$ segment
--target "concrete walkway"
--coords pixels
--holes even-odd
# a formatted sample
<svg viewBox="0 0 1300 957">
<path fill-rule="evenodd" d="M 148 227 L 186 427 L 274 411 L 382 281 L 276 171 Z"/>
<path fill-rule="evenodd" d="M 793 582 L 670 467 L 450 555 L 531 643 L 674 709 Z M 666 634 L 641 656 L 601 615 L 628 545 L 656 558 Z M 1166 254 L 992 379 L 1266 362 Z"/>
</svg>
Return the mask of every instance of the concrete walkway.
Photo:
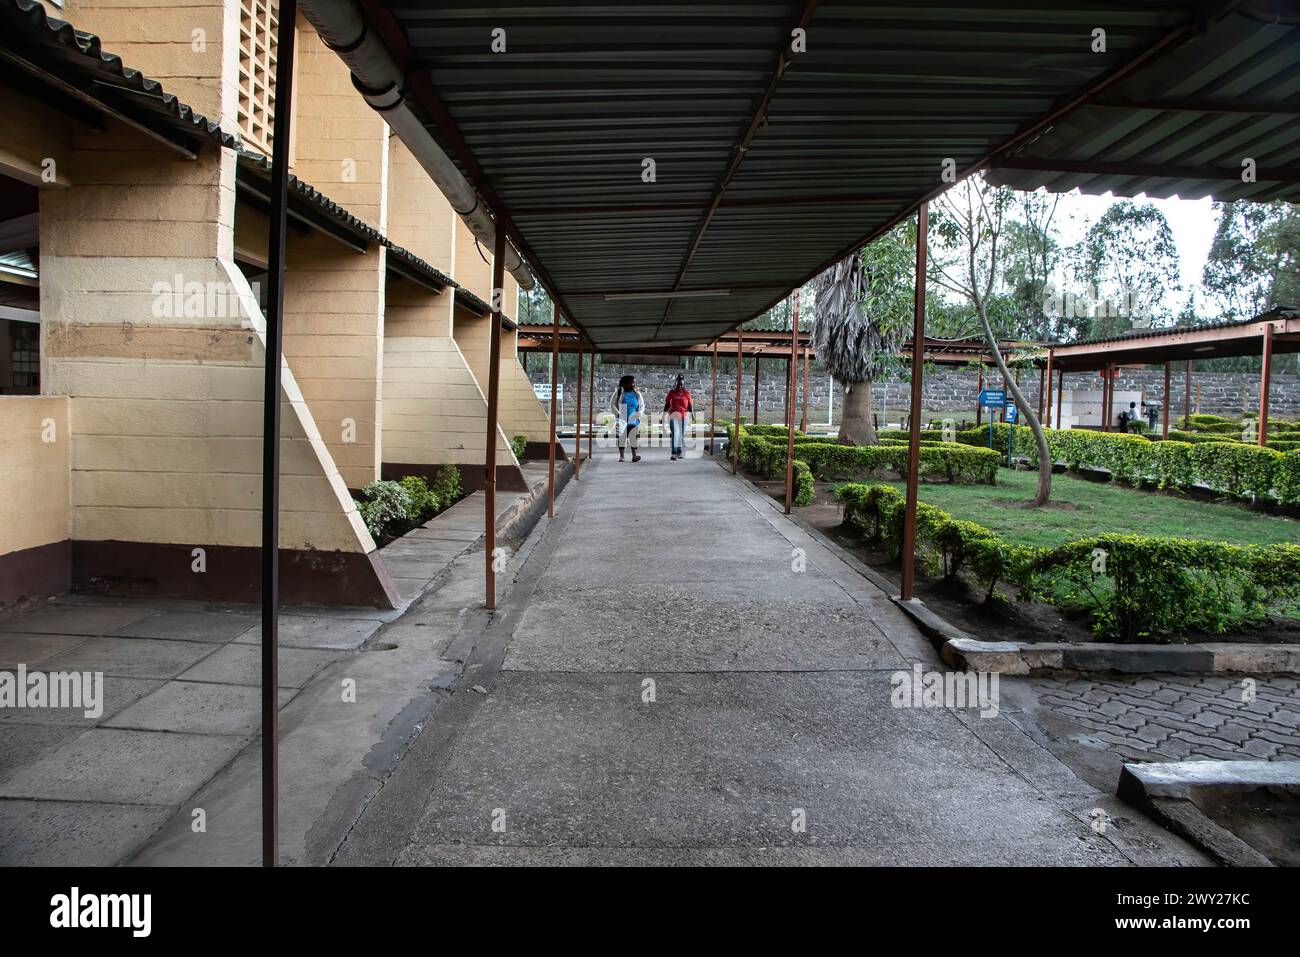
<svg viewBox="0 0 1300 957">
<path fill-rule="evenodd" d="M 0 613 L 0 670 L 103 672 L 104 712 L 92 719 L 76 708 L 0 708 L 0 865 L 153 863 L 166 864 L 254 864 L 260 862 L 260 617 L 255 606 L 184 601 L 115 599 L 64 596 L 34 609 Z M 327 860 L 396 755 L 459 667 L 440 656 L 467 605 L 482 604 L 481 559 L 483 495 L 477 492 L 382 550 L 404 602 L 398 610 L 294 606 L 283 609 L 280 622 L 282 862 L 307 863 Z M 497 495 L 497 533 L 507 534 L 544 503 L 545 469 L 528 469 L 532 492 Z M 407 628 L 402 613 L 428 592 L 437 594 L 421 604 L 421 624 Z"/>
<path fill-rule="evenodd" d="M 331 860 L 343 864 L 1049 864 L 1204 863 L 1200 854 L 1076 776 L 1005 718 L 969 710 L 891 706 L 891 675 L 919 663 L 927 670 L 941 668 L 929 644 L 883 594 L 824 540 L 780 514 L 779 507 L 704 455 L 673 463 L 656 447 L 635 465 L 600 451 L 562 498 L 555 521 L 544 523 L 512 562 L 498 612 L 461 634 L 465 667 Z M 415 627 L 422 613 L 417 607 L 404 620 Z"/>
</svg>

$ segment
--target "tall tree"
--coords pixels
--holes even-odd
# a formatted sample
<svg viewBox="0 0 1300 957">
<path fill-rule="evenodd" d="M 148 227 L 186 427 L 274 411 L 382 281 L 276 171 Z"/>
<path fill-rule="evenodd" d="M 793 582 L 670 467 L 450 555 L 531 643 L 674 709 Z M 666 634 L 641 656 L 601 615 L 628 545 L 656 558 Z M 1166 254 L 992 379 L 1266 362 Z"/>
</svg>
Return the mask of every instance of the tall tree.
<svg viewBox="0 0 1300 957">
<path fill-rule="evenodd" d="M 872 413 L 871 383 L 889 370 L 906 337 L 911 316 L 914 282 L 912 275 L 916 242 L 914 225 L 904 224 L 823 272 L 811 283 L 815 296 L 812 341 L 820 364 L 843 384 L 844 392 L 839 440 L 843 444 L 876 444 L 878 440 Z M 919 409 L 914 417 L 919 422 Z"/>
<path fill-rule="evenodd" d="M 991 186 L 982 176 L 975 176 L 951 189 L 935 202 L 934 230 L 936 254 L 932 259 L 932 274 L 943 287 L 967 299 L 976 311 L 988 347 L 1007 388 L 1015 400 L 1018 412 L 1032 431 L 1038 451 L 1039 475 L 1033 507 L 1045 505 L 1050 499 L 1053 461 L 1048 449 L 1045 433 L 1035 411 L 1027 401 L 1001 352 L 990 318 L 990 303 L 994 298 L 999 272 L 1002 241 L 1013 193 L 1008 189 Z"/>
<path fill-rule="evenodd" d="M 1218 217 L 1215 235 L 1203 270 L 1201 284 L 1206 293 L 1221 301 L 1226 318 L 1248 319 L 1278 305 L 1300 305 L 1300 212 L 1295 205 L 1279 201 L 1274 203 L 1214 203 L 1214 210 Z"/>
<path fill-rule="evenodd" d="M 1121 335 L 1137 327 L 1165 324 L 1172 319 L 1172 303 L 1168 294 L 1180 290 L 1177 247 L 1171 230 L 1162 212 L 1153 204 L 1122 200 L 1112 204 L 1088 230 L 1081 248 L 1081 274 L 1088 285 L 1087 296 L 1095 305 L 1081 334 L 1086 338 Z"/>
<path fill-rule="evenodd" d="M 1010 297 L 1022 314 L 1021 327 L 1033 331 L 1017 333 L 1018 337 L 1052 340 L 1060 333 L 1046 307 L 1051 279 L 1057 269 L 1061 255 L 1061 246 L 1056 237 L 1055 222 L 1061 195 L 1037 191 L 1017 193 L 1012 202 L 1011 216 L 1006 225 L 1004 280 L 1009 289 Z"/>
</svg>

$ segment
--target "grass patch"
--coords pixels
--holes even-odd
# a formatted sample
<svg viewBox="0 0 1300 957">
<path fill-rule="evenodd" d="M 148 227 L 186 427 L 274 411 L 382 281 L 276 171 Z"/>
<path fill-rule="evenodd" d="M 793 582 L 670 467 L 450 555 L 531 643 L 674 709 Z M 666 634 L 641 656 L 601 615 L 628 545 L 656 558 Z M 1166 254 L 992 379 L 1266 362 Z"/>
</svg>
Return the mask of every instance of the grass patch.
<svg viewBox="0 0 1300 957">
<path fill-rule="evenodd" d="M 1111 483 L 1097 483 L 1064 475 L 1053 476 L 1052 505 L 1043 509 L 1024 508 L 1036 489 L 1037 473 L 998 469 L 996 485 L 922 484 L 919 500 L 935 506 L 958 518 L 975 522 L 1021 545 L 1053 547 L 1075 539 L 1121 534 L 1174 537 L 1244 544 L 1294 544 L 1300 540 L 1300 521 L 1254 512 L 1243 506 L 1208 502 L 1133 489 Z M 903 491 L 903 483 L 877 483 L 891 484 Z"/>
</svg>

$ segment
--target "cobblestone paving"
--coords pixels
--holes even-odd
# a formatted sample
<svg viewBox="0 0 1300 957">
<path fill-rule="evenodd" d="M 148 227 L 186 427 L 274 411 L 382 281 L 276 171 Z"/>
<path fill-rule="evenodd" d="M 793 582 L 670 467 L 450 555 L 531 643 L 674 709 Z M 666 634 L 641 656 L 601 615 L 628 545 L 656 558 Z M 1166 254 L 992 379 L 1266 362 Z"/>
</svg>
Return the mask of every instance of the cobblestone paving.
<svg viewBox="0 0 1300 957">
<path fill-rule="evenodd" d="M 1091 676 L 1032 678 L 1040 707 L 1076 727 L 1097 746 L 1106 746 L 1145 760 L 1228 759 L 1282 760 L 1300 758 L 1300 679 L 1275 675 L 1253 679 L 1240 676 L 1156 674 L 1139 676 Z"/>
</svg>

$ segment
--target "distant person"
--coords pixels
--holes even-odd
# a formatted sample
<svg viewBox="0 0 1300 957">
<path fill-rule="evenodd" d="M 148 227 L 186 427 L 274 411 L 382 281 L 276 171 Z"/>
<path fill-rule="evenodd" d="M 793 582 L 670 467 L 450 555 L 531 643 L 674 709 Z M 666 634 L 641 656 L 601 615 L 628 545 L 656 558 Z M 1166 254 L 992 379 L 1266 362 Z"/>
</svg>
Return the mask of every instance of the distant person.
<svg viewBox="0 0 1300 957">
<path fill-rule="evenodd" d="M 1160 407 L 1154 403 L 1146 403 L 1144 399 L 1143 404 L 1145 411 L 1145 416 L 1148 421 L 1150 431 L 1155 431 L 1160 411 Z"/>
<path fill-rule="evenodd" d="M 609 405 L 610 410 L 617 418 L 617 438 L 620 462 L 625 461 L 625 446 L 631 446 L 633 463 L 639 462 L 641 458 L 637 451 L 639 430 L 645 411 L 645 403 L 642 394 L 636 389 L 634 375 L 624 375 L 620 380 L 618 388 L 612 396 Z"/>
<path fill-rule="evenodd" d="M 683 375 L 679 374 L 673 388 L 667 394 L 663 411 L 667 417 L 670 431 L 671 453 L 670 460 L 674 461 L 684 457 L 684 436 L 686 426 L 689 422 L 693 409 L 691 392 L 685 388 Z"/>
</svg>

